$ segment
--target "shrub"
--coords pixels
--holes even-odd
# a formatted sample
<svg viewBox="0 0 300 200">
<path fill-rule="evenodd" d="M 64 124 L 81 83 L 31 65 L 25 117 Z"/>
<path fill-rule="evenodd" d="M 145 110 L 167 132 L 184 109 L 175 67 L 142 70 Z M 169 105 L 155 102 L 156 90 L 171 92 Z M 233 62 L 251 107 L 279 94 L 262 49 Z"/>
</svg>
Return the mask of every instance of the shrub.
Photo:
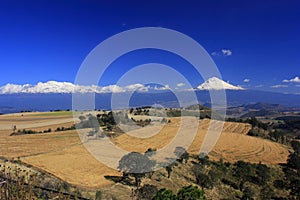
<svg viewBox="0 0 300 200">
<path fill-rule="evenodd" d="M 209 177 L 210 176 L 208 176 L 205 174 L 199 173 L 201 174 L 197 174 L 196 177 L 197 184 L 199 184 L 202 188 L 202 189 L 206 188 L 208 189 L 212 189 L 213 187 L 213 183 Z"/>
<path fill-rule="evenodd" d="M 174 192 L 165 188 L 164 188 L 162 189 L 161 189 L 156 193 L 152 199 L 153 200 L 176 200 L 176 195 L 173 193 Z"/>
<path fill-rule="evenodd" d="M 177 199 L 181 199 L 183 200 L 187 199 L 200 200 L 206 200 L 206 198 L 205 194 L 203 190 L 199 190 L 198 187 L 190 185 L 191 186 L 185 186 L 180 189 L 177 194 Z"/>
<path fill-rule="evenodd" d="M 251 188 L 247 187 L 243 190 L 243 195 L 241 199 L 244 200 L 252 200 L 255 193 L 254 192 Z"/>
<path fill-rule="evenodd" d="M 138 199 L 144 199 L 149 200 L 147 199 L 152 199 L 157 192 L 158 190 L 156 186 L 148 184 L 147 184 L 145 185 L 144 185 L 140 188 L 139 188 L 137 192 L 138 192 Z"/>
</svg>

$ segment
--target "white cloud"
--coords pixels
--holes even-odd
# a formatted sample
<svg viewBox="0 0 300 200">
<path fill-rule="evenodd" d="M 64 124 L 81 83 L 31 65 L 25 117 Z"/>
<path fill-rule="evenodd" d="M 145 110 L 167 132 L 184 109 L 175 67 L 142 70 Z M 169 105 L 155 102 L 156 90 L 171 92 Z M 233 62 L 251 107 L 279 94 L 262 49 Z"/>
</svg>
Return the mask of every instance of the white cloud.
<svg viewBox="0 0 300 200">
<path fill-rule="evenodd" d="M 220 54 L 216 52 L 212 52 L 211 55 L 214 56 L 218 56 Z"/>
<path fill-rule="evenodd" d="M 247 79 L 247 78 L 242 81 L 246 83 L 250 82 L 250 79 Z"/>
<path fill-rule="evenodd" d="M 125 92 L 125 89 L 119 86 L 115 85 L 108 85 L 110 86 L 100 87 L 99 87 L 97 91 L 97 89 L 95 90 L 99 93 L 110 93 L 110 92 L 114 93 L 118 93 Z"/>
<path fill-rule="evenodd" d="M 155 86 L 154 89 L 155 90 L 168 90 L 172 89 L 168 86 L 170 85 L 165 85 L 161 87 L 159 87 Z"/>
<path fill-rule="evenodd" d="M 128 92 L 133 91 L 146 92 L 149 90 L 149 86 L 145 86 L 142 84 L 136 84 L 128 85 L 123 87 L 115 85 L 111 85 L 100 87 L 102 86 L 92 85 L 88 86 L 80 85 L 76 85 L 72 83 L 68 82 L 63 82 L 49 81 L 44 83 L 40 82 L 35 85 L 26 84 L 24 85 L 8 84 L 4 86 L 0 87 L 0 94 L 4 94 L 25 93 L 73 93 L 71 92 L 80 93 L 115 93 Z"/>
<path fill-rule="evenodd" d="M 179 83 L 178 82 L 177 87 L 182 87 L 186 85 L 183 83 Z"/>
<path fill-rule="evenodd" d="M 142 84 L 136 83 L 138 84 L 134 84 L 130 85 L 124 87 L 125 91 L 134 91 L 147 92 L 149 90 L 150 86 L 146 86 Z"/>
<path fill-rule="evenodd" d="M 286 85 L 275 85 L 271 86 L 271 88 L 285 88 L 289 86 Z"/>
<path fill-rule="evenodd" d="M 288 80 L 286 79 L 282 81 L 287 83 L 289 83 L 287 82 L 296 83 L 300 83 L 300 78 L 296 76 L 295 78 Z"/>
<path fill-rule="evenodd" d="M 261 85 L 257 85 L 254 87 L 259 88 L 263 87 L 262 83 Z"/>
<path fill-rule="evenodd" d="M 223 55 L 226 56 L 231 56 L 232 55 L 232 51 L 228 49 L 223 49 L 221 50 Z"/>
<path fill-rule="evenodd" d="M 226 49 L 222 49 L 219 51 L 215 51 L 210 54 L 213 56 L 224 56 L 225 57 L 233 55 L 232 54 L 232 50 Z"/>
</svg>

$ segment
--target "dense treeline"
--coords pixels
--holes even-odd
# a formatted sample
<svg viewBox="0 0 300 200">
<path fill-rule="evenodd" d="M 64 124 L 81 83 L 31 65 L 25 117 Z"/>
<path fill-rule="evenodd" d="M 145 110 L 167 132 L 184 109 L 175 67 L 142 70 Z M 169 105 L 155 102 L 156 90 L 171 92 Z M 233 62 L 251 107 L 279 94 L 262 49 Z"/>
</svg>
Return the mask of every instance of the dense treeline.
<svg viewBox="0 0 300 200">
<path fill-rule="evenodd" d="M 260 121 L 256 118 L 255 117 L 251 117 L 251 118 L 244 119 L 236 118 L 227 118 L 226 120 L 231 122 L 248 123 L 252 125 L 252 128 L 247 135 L 259 137 L 266 139 L 270 139 L 270 140 L 284 144 L 290 144 L 293 140 L 298 139 L 300 139 L 300 119 L 298 122 L 298 118 L 293 117 L 289 117 L 277 118 L 275 119 L 281 119 L 284 121 L 280 121 L 276 123 L 272 122 L 266 123 L 264 123 Z"/>
</svg>

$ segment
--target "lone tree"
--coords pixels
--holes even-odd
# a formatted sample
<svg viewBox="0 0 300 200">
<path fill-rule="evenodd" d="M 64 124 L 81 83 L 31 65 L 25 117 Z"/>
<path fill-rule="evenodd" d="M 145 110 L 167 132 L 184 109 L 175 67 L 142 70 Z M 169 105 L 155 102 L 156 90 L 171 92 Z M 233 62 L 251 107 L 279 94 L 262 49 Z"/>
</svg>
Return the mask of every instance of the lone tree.
<svg viewBox="0 0 300 200">
<path fill-rule="evenodd" d="M 171 174 L 173 170 L 173 168 L 172 170 L 173 164 L 168 165 L 166 167 L 166 169 L 168 176 L 166 177 L 170 178 Z"/>
<path fill-rule="evenodd" d="M 210 163 L 208 155 L 205 153 L 200 153 L 199 157 L 198 155 L 198 160 L 200 164 L 204 166 L 209 165 L 210 165 Z"/>
<path fill-rule="evenodd" d="M 93 128 L 96 133 L 100 130 L 99 123 L 96 117 L 92 115 L 90 115 L 88 119 L 89 124 L 91 128 Z"/>
<path fill-rule="evenodd" d="M 14 134 L 17 129 L 17 126 L 16 125 L 12 125 L 12 129 Z"/>
<path fill-rule="evenodd" d="M 135 181 L 135 185 L 138 189 L 140 185 L 141 181 L 141 180 L 147 173 L 151 173 L 155 165 L 155 161 L 149 159 L 149 157 L 143 154 L 136 152 L 131 152 L 121 158 L 118 168 L 122 173 L 123 171 L 123 177 L 131 176 L 134 177 Z"/>
<path fill-rule="evenodd" d="M 81 115 L 80 117 L 79 115 L 79 119 L 82 123 L 82 121 L 86 120 L 86 117 Z"/>
<path fill-rule="evenodd" d="M 149 157 L 153 156 L 154 155 L 155 155 L 157 150 L 154 148 L 148 148 L 144 155 L 145 155 Z"/>
<path fill-rule="evenodd" d="M 180 147 L 176 147 L 174 153 L 177 158 L 177 161 L 181 163 L 183 162 L 184 159 L 186 163 L 187 162 L 189 158 L 189 154 L 187 152 L 185 148 L 178 146 Z"/>
</svg>

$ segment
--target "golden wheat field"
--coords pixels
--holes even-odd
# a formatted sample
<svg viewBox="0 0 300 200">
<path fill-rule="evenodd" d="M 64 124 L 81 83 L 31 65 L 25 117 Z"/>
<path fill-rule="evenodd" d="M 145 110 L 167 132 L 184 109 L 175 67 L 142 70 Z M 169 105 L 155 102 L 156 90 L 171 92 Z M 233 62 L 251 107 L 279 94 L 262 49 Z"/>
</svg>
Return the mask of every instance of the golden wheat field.
<svg viewBox="0 0 300 200">
<path fill-rule="evenodd" d="M 50 173 L 70 183 L 80 186 L 92 188 L 111 184 L 111 182 L 103 177 L 106 175 L 118 175 L 119 172 L 110 168 L 96 160 L 85 148 L 80 139 L 76 130 L 37 134 L 19 135 L 9 136 L 12 132 L 11 125 L 16 125 L 18 129 L 29 129 L 37 131 L 42 131 L 50 128 L 54 130 L 58 127 L 70 127 L 74 122 L 72 115 L 69 113 L 26 113 L 20 114 L 4 115 L 0 116 L 0 156 L 8 158 L 18 158 L 27 163 Z M 248 124 L 225 122 L 222 133 L 217 143 L 208 156 L 215 161 L 221 158 L 225 161 L 233 162 L 238 160 L 242 160 L 252 162 L 262 162 L 268 164 L 285 163 L 289 152 L 285 146 L 269 141 L 245 135 L 252 128 Z M 179 129 L 183 130 L 179 140 L 185 140 L 187 135 L 192 131 L 196 131 L 192 142 L 188 149 L 191 154 L 198 154 L 202 143 L 206 135 L 211 120 L 201 120 L 197 126 L 188 118 L 183 122 L 178 118 L 171 118 L 171 122 L 163 126 L 159 125 L 150 125 L 135 131 L 129 134 L 125 134 L 111 139 L 112 143 L 120 148 L 129 151 L 145 152 L 149 148 L 155 148 L 159 149 L 164 147 L 172 141 Z M 102 147 L 101 154 L 109 154 L 109 152 Z M 152 133 L 142 138 L 137 136 L 145 133 Z"/>
</svg>

